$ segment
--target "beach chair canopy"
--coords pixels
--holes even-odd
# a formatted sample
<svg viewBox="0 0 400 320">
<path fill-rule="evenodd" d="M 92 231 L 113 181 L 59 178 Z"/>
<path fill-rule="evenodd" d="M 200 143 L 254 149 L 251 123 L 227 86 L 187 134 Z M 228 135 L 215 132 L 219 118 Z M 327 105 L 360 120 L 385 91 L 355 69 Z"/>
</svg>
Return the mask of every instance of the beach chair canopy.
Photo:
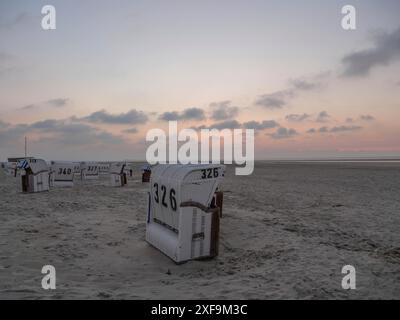
<svg viewBox="0 0 400 320">
<path fill-rule="evenodd" d="M 20 160 L 17 165 L 17 169 L 22 169 L 26 171 L 31 170 L 31 172 L 35 175 L 44 172 L 48 172 L 49 168 L 47 164 L 44 160 L 40 159 L 23 159 L 25 160 Z"/>
<path fill-rule="evenodd" d="M 143 172 L 150 171 L 152 170 L 152 166 L 148 164 L 144 165 L 141 167 L 141 169 Z"/>
<path fill-rule="evenodd" d="M 225 166 L 216 164 L 202 165 L 158 165 L 152 168 L 150 192 L 154 218 L 166 224 L 175 229 L 179 228 L 179 217 L 181 204 L 190 203 L 206 208 L 210 207 L 214 194 L 220 183 L 225 173 Z"/>
<path fill-rule="evenodd" d="M 126 164 L 122 162 L 115 162 L 110 165 L 110 174 L 116 174 L 118 175 L 123 174 Z"/>
</svg>

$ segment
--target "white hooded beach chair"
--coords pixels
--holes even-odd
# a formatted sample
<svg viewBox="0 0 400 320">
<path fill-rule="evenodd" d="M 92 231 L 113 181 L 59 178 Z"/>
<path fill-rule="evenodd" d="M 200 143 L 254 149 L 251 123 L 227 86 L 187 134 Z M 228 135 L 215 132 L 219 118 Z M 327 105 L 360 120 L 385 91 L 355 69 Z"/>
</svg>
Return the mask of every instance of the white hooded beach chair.
<svg viewBox="0 0 400 320">
<path fill-rule="evenodd" d="M 44 160 L 40 159 L 27 159 L 19 161 L 17 165 L 18 169 L 23 170 L 21 174 L 22 187 L 22 191 L 28 193 L 33 193 L 47 191 L 49 190 L 49 168 L 47 164 Z"/>
<path fill-rule="evenodd" d="M 116 187 L 122 187 L 127 184 L 127 179 L 125 171 L 126 164 L 121 162 L 117 162 L 119 163 L 112 163 L 110 167 L 110 172 L 111 186 Z"/>
<path fill-rule="evenodd" d="M 110 164 L 108 163 L 99 163 L 99 174 L 105 175 L 110 173 Z"/>
<path fill-rule="evenodd" d="M 74 183 L 73 182 L 75 166 L 75 164 L 71 162 L 62 162 L 52 161 L 51 163 L 50 180 L 50 185 L 56 187 L 73 187 Z"/>
<path fill-rule="evenodd" d="M 87 180 L 95 180 L 99 179 L 99 164 L 96 162 L 84 162 L 82 163 L 81 164 L 81 175 L 82 179 Z"/>
<path fill-rule="evenodd" d="M 173 260 L 178 263 L 194 259 L 213 257 L 218 255 L 220 209 L 212 205 L 216 192 L 225 172 L 225 166 L 211 164 L 209 165 L 158 165 L 152 168 L 148 201 L 148 212 L 146 232 L 146 240 Z"/>
</svg>

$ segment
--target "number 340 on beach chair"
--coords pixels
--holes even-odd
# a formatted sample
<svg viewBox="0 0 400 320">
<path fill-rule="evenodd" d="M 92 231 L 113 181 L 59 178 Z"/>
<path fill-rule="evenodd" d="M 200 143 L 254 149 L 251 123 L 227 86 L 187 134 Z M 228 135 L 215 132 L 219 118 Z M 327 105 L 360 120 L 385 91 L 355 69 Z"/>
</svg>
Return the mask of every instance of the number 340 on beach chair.
<svg viewBox="0 0 400 320">
<path fill-rule="evenodd" d="M 148 212 L 146 232 L 146 240 L 177 263 L 195 259 L 214 257 L 218 255 L 219 225 L 220 215 L 222 207 L 222 201 L 216 201 L 215 196 L 225 172 L 225 165 L 176 165 L 157 165 L 152 170 L 148 203 Z M 218 202 L 221 207 L 215 206 Z"/>
</svg>

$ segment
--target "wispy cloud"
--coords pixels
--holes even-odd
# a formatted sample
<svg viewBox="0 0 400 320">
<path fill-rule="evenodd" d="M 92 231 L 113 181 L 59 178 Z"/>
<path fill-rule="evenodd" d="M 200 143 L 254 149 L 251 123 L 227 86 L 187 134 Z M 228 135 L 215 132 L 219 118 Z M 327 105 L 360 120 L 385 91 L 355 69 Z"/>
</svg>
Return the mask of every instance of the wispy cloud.
<svg viewBox="0 0 400 320">
<path fill-rule="evenodd" d="M 338 133 L 342 132 L 355 131 L 361 130 L 363 128 L 360 126 L 350 126 L 342 125 L 344 126 L 339 126 L 331 128 L 329 131 L 333 133 Z"/>
<path fill-rule="evenodd" d="M 331 72 L 325 72 L 309 77 L 304 77 L 293 79 L 288 80 L 288 88 L 282 90 L 267 94 L 261 95 L 255 100 L 255 105 L 263 107 L 269 109 L 280 109 L 284 107 L 289 103 L 290 99 L 292 99 L 301 92 L 307 91 L 311 91 L 322 87 L 329 76 Z"/>
<path fill-rule="evenodd" d="M 0 21 L 0 29 L 9 29 L 15 26 L 26 22 L 31 21 L 32 17 L 25 12 L 22 12 L 20 13 L 8 20 L 6 20 Z"/>
<path fill-rule="evenodd" d="M 211 118 L 214 120 L 218 121 L 231 119 L 235 118 L 238 114 L 239 112 L 239 108 L 235 106 L 231 106 L 231 101 L 221 101 L 223 102 L 218 102 L 210 104 L 211 112 Z"/>
<path fill-rule="evenodd" d="M 70 103 L 70 99 L 68 98 L 53 98 L 55 99 L 50 99 L 43 102 L 37 103 L 32 103 L 24 106 L 19 109 L 24 111 L 36 109 L 42 107 L 48 106 L 54 108 L 61 108 L 66 106 Z"/>
<path fill-rule="evenodd" d="M 266 134 L 268 135 L 274 139 L 278 140 L 282 139 L 286 139 L 294 137 L 298 135 L 298 132 L 294 129 L 289 128 L 281 127 L 277 129 L 277 131 L 271 134 Z"/>
<path fill-rule="evenodd" d="M 376 118 L 370 115 L 361 115 L 360 118 L 360 120 L 365 121 L 374 121 L 375 119 Z"/>
<path fill-rule="evenodd" d="M 226 121 L 218 122 L 208 126 L 204 125 L 194 128 L 195 130 L 208 129 L 216 129 L 220 130 L 227 129 L 238 129 L 242 128 L 247 129 L 252 129 L 260 131 L 262 130 L 271 129 L 279 127 L 279 125 L 276 121 L 272 120 L 256 121 L 255 120 L 246 122 L 245 123 L 241 123 L 236 120 L 228 120 Z"/>
<path fill-rule="evenodd" d="M 318 129 L 312 128 L 306 131 L 310 134 L 321 133 L 337 133 L 348 132 L 357 131 L 363 129 L 363 127 L 354 125 L 352 126 L 343 125 L 341 126 L 337 126 L 330 128 L 325 126 Z"/>
<path fill-rule="evenodd" d="M 227 129 L 237 129 L 242 127 L 242 126 L 238 121 L 234 120 L 227 120 L 229 121 L 218 122 L 220 123 L 215 123 L 209 126 L 201 126 L 195 129 L 216 129 L 220 130 Z"/>
<path fill-rule="evenodd" d="M 306 91 L 315 89 L 320 86 L 320 83 L 316 81 L 312 81 L 302 78 L 298 78 L 300 79 L 290 79 L 289 82 L 291 84 L 294 89 L 299 90 Z"/>
<path fill-rule="evenodd" d="M 93 113 L 88 116 L 79 119 L 79 120 L 88 122 L 93 123 L 116 124 L 126 125 L 133 124 L 139 124 L 148 122 L 148 117 L 143 111 L 139 111 L 135 109 L 133 109 L 125 113 L 115 114 L 111 114 L 104 110 L 101 110 Z"/>
<path fill-rule="evenodd" d="M 21 110 L 31 110 L 37 108 L 38 106 L 34 104 L 31 104 L 24 106 L 19 109 Z"/>
<path fill-rule="evenodd" d="M 124 141 L 122 137 L 115 135 L 111 133 L 89 125 L 81 123 L 77 123 L 70 120 L 65 120 L 45 119 L 47 120 L 40 121 L 30 124 L 25 124 L 9 125 L 3 128 L 0 127 L 0 142 L 7 145 L 7 144 L 12 145 L 24 137 L 25 135 L 34 133 L 39 134 L 39 140 L 43 141 L 45 140 L 60 145 L 69 145 L 74 146 L 108 144 L 121 143 Z"/>
<path fill-rule="evenodd" d="M 317 122 L 326 122 L 330 119 L 330 115 L 325 111 L 323 111 L 319 113 L 316 119 Z"/>
<path fill-rule="evenodd" d="M 304 112 L 304 114 L 291 114 L 286 116 L 285 118 L 287 121 L 294 122 L 302 122 L 310 118 L 312 116 Z"/>
<path fill-rule="evenodd" d="M 378 66 L 386 66 L 395 61 L 400 59 L 400 27 L 391 33 L 380 33 L 379 35 L 375 35 L 374 40 L 373 47 L 367 49 L 354 52 L 343 57 L 342 62 L 344 69 L 343 75 L 347 77 L 364 77 L 368 75 L 372 69 Z"/>
<path fill-rule="evenodd" d="M 278 127 L 279 127 L 279 123 L 273 120 L 265 120 L 261 122 L 255 121 L 253 121 L 245 122 L 243 125 L 244 128 L 249 129 L 259 130 L 272 129 Z"/>
<path fill-rule="evenodd" d="M 158 119 L 165 121 L 176 121 L 181 120 L 185 121 L 189 120 L 198 121 L 204 120 L 206 117 L 205 112 L 203 109 L 197 108 L 187 108 L 181 112 L 175 111 L 170 112 L 166 112 L 160 115 Z"/>
<path fill-rule="evenodd" d="M 67 105 L 69 101 L 69 98 L 57 98 L 55 99 L 51 99 L 47 101 L 46 100 L 46 105 L 47 104 L 53 107 L 63 107 Z"/>
<path fill-rule="evenodd" d="M 131 129 L 126 129 L 122 131 L 123 133 L 132 134 L 136 134 L 140 131 L 136 128 L 129 128 Z"/>
<path fill-rule="evenodd" d="M 270 94 L 266 94 L 259 96 L 255 103 L 257 106 L 261 106 L 268 109 L 280 109 L 287 105 L 289 99 L 293 97 L 294 95 L 294 91 L 292 90 L 286 90 L 282 91 L 278 91 Z"/>
</svg>

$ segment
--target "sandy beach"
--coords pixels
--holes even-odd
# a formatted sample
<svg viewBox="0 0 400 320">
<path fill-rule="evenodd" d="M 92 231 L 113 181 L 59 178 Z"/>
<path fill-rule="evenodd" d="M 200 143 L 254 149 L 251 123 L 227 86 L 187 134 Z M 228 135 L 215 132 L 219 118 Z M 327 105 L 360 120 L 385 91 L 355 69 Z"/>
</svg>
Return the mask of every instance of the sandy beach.
<svg viewBox="0 0 400 320">
<path fill-rule="evenodd" d="M 140 183 L 139 164 L 126 188 L 113 188 L 109 186 L 109 176 L 104 176 L 98 181 L 76 181 L 73 188 L 52 188 L 50 192 L 35 194 L 21 194 L 19 178 L 3 177 L 0 182 L 0 299 L 400 299 L 400 197 L 399 193 L 400 163 L 309 163 L 257 162 L 254 174 L 246 177 L 235 176 L 232 166 L 228 170 L 223 184 L 224 196 L 224 211 L 221 223 L 220 253 L 217 258 L 205 261 L 194 261 L 178 265 L 145 242 L 146 196 L 149 185 Z M 49 264 L 55 266 L 57 274 L 57 290 L 44 291 L 41 287 L 41 267 Z M 352 264 L 357 271 L 357 290 L 342 290 L 342 266 Z"/>
</svg>

